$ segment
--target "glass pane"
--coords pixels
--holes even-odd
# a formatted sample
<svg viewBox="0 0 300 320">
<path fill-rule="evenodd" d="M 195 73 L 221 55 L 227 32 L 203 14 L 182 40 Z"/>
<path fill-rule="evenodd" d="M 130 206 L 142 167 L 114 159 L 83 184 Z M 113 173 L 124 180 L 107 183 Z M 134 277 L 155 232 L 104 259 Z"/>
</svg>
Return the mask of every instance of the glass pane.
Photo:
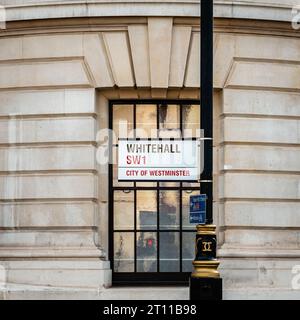
<svg viewBox="0 0 300 320">
<path fill-rule="evenodd" d="M 118 147 L 113 147 L 113 155 L 112 153 L 113 161 L 113 186 L 117 186 L 126 187 L 133 186 L 133 182 L 126 182 L 128 181 L 120 182 L 118 180 Z"/>
<path fill-rule="evenodd" d="M 135 192 L 131 191 L 129 193 L 121 191 L 115 191 L 114 194 L 114 229 L 117 230 L 133 230 L 134 228 L 134 193 Z"/>
<path fill-rule="evenodd" d="M 157 234 L 154 232 L 138 232 L 137 235 L 137 272 L 156 272 L 157 270 Z"/>
<path fill-rule="evenodd" d="M 157 186 L 157 182 L 136 182 L 136 186 L 139 187 L 155 187 Z"/>
<path fill-rule="evenodd" d="M 179 129 L 180 127 L 180 106 L 176 105 L 172 105 L 162 104 L 160 105 L 159 106 L 159 128 L 162 129 Z"/>
<path fill-rule="evenodd" d="M 160 272 L 179 272 L 180 270 L 180 246 L 179 233 L 177 232 L 161 232 L 159 237 L 160 267 Z"/>
<path fill-rule="evenodd" d="M 114 105 L 113 108 L 113 129 L 115 134 L 117 138 L 127 138 L 129 133 L 129 132 L 133 130 L 133 105 Z"/>
<path fill-rule="evenodd" d="M 160 223 L 160 228 L 163 229 L 178 229 L 179 227 L 179 192 L 177 191 L 160 191 L 159 195 Z"/>
<path fill-rule="evenodd" d="M 196 224 L 190 224 L 189 220 L 190 216 L 190 196 L 195 195 L 199 195 L 200 193 L 200 191 L 191 191 L 193 192 L 183 190 L 182 193 L 182 229 L 189 230 L 196 230 Z"/>
<path fill-rule="evenodd" d="M 171 105 L 163 104 L 159 106 L 159 137 L 162 138 L 179 138 L 181 134 L 180 131 L 180 106 L 176 105 Z"/>
<path fill-rule="evenodd" d="M 189 187 L 200 188 L 200 183 L 196 183 L 198 182 L 194 183 L 185 182 L 181 185 L 184 187 Z"/>
<path fill-rule="evenodd" d="M 156 191 L 152 191 L 148 190 L 150 191 L 137 191 L 137 229 L 156 229 L 157 227 L 157 193 Z"/>
<path fill-rule="evenodd" d="M 180 185 L 180 183 L 174 182 L 160 182 L 159 185 L 161 187 L 179 187 Z"/>
<path fill-rule="evenodd" d="M 185 272 L 192 272 L 193 267 L 192 264 L 193 259 L 194 261 L 195 255 L 195 232 L 183 232 L 182 235 L 182 260 L 183 258 L 182 265 L 182 271 Z"/>
<path fill-rule="evenodd" d="M 183 132 L 183 136 L 186 138 L 191 138 L 200 137 L 200 130 L 199 132 L 200 126 L 200 106 L 198 105 L 183 105 L 182 108 L 182 112 Z"/>
<path fill-rule="evenodd" d="M 136 105 L 136 137 L 141 138 L 149 138 L 153 137 L 153 138 L 157 137 L 156 131 L 157 125 L 157 109 L 156 105 Z"/>
<path fill-rule="evenodd" d="M 115 233 L 114 234 L 114 271 L 117 272 L 134 272 L 134 233 L 129 233 L 117 232 Z"/>
</svg>

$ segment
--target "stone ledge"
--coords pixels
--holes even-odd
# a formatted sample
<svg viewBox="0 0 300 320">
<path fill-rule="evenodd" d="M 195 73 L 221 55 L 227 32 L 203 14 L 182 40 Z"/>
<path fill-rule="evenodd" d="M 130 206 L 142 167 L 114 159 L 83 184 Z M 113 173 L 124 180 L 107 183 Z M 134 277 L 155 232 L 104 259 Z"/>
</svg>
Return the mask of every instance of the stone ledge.
<svg viewBox="0 0 300 320">
<path fill-rule="evenodd" d="M 188 287 L 127 287 L 119 288 L 99 289 L 77 288 L 43 287 L 45 286 L 32 286 L 8 284 L 5 290 L 0 291 L 0 300 L 37 300 L 35 299 L 44 300 L 60 300 L 64 299 L 71 300 L 136 300 L 188 300 L 189 296 L 189 291 Z"/>
<path fill-rule="evenodd" d="M 73 288 L 75 289 L 41 287 L 18 285 L 8 285 L 7 291 L 0 291 L 0 300 L 61 300 L 65 299 L 70 300 L 120 300 L 124 299 L 139 300 L 189 300 L 189 287 L 158 287 L 118 288 L 113 288 L 101 290 Z M 244 289 L 223 290 L 223 300 L 278 300 L 299 300 L 299 291 L 295 290 L 283 289 L 277 290 L 271 289 Z"/>
<path fill-rule="evenodd" d="M 31 260 L 42 258 L 56 259 L 63 258 L 105 258 L 105 253 L 101 248 L 91 247 L 68 247 L 70 248 L 62 247 L 51 248 L 35 247 L 9 247 L 3 248 L 3 246 L 0 250 L 0 259 L 33 259 Z"/>
<path fill-rule="evenodd" d="M 111 271 L 109 261 L 103 261 L 99 259 L 92 259 L 74 258 L 72 259 L 63 259 L 49 260 L 39 259 L 28 261 L 9 260 L 5 261 L 0 261 L 0 265 L 4 271 L 4 279 L 7 283 L 5 288 L 8 292 L 13 291 L 43 291 L 52 290 L 60 292 L 64 291 L 91 290 L 100 290 L 111 286 Z"/>
<path fill-rule="evenodd" d="M 250 291 L 248 288 L 246 288 L 242 289 L 224 290 L 224 300 L 299 300 L 299 294 L 300 294 L 299 290 L 283 289 L 259 289 L 255 288 L 255 289 L 251 288 Z"/>
<path fill-rule="evenodd" d="M 7 21 L 14 21 L 36 19 L 69 18 L 80 17 L 95 17 L 154 16 L 194 17 L 200 17 L 200 7 L 198 1 L 186 1 L 188 0 L 159 2 L 157 1 L 142 1 L 125 0 L 121 1 L 103 1 L 99 2 L 91 1 L 78 1 L 74 2 L 60 1 L 46 2 L 37 4 L 29 3 L 7 5 Z M 283 5 L 272 3 L 263 3 L 257 2 L 253 3 L 238 1 L 216 1 L 215 6 L 215 17 L 228 18 L 252 19 L 278 21 L 291 21 L 292 15 L 291 10 L 293 4 Z M 0 4 L 6 4 L 6 1 L 0 1 Z M 72 10 L 69 9 L 72 5 Z"/>
<path fill-rule="evenodd" d="M 299 250 L 295 249 L 267 249 L 261 248 L 263 249 L 253 248 L 234 248 L 226 247 L 226 245 L 225 245 L 220 249 L 218 251 L 218 256 L 220 259 L 225 258 L 223 259 L 240 258 L 268 258 L 266 259 L 272 258 L 276 259 L 277 258 L 285 259 L 283 258 L 291 259 L 295 259 L 300 258 L 300 248 Z"/>
</svg>

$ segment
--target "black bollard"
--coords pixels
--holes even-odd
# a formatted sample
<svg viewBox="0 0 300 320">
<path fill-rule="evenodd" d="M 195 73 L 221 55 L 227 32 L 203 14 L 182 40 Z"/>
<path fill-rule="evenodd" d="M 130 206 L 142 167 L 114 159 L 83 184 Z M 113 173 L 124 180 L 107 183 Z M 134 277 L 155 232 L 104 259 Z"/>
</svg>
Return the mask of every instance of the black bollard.
<svg viewBox="0 0 300 320">
<path fill-rule="evenodd" d="M 216 226 L 212 225 L 197 225 L 197 231 L 195 243 L 195 260 L 193 261 L 194 271 L 191 275 L 190 280 L 190 300 L 196 301 L 207 300 L 222 300 L 222 280 L 218 271 L 219 262 L 216 256 L 217 243 L 216 234 Z"/>
</svg>

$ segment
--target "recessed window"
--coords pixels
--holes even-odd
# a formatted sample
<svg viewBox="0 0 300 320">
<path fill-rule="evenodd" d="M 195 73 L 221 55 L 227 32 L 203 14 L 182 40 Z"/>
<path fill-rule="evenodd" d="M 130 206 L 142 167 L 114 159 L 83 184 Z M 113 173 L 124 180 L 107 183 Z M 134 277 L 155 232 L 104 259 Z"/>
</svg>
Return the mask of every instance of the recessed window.
<svg viewBox="0 0 300 320">
<path fill-rule="evenodd" d="M 110 257 L 113 269 L 113 283 L 122 284 L 155 282 L 160 283 L 170 282 L 179 283 L 187 283 L 191 271 L 194 254 L 195 225 L 189 224 L 189 195 L 200 193 L 200 183 L 162 182 L 118 182 L 117 171 L 117 165 L 110 165 L 111 174 L 110 189 Z M 200 101 L 149 101 L 135 101 L 131 103 L 127 101 L 125 103 L 113 101 L 110 105 L 111 122 L 118 138 L 122 138 L 135 128 L 134 138 L 198 138 L 200 126 Z M 126 120 L 128 124 L 126 130 L 121 133 L 120 127 Z M 115 141 L 112 151 L 116 156 L 119 144 Z"/>
</svg>

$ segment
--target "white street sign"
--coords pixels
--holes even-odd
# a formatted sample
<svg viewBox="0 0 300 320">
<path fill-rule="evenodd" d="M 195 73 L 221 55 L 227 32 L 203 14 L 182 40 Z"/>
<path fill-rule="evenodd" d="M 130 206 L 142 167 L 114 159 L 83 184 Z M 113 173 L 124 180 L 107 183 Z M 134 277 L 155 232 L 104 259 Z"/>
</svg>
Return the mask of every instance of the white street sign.
<svg viewBox="0 0 300 320">
<path fill-rule="evenodd" d="M 136 181 L 140 180 L 157 181 L 198 181 L 200 178 L 200 140 L 123 140 L 119 140 L 118 163 L 118 180 Z"/>
</svg>

